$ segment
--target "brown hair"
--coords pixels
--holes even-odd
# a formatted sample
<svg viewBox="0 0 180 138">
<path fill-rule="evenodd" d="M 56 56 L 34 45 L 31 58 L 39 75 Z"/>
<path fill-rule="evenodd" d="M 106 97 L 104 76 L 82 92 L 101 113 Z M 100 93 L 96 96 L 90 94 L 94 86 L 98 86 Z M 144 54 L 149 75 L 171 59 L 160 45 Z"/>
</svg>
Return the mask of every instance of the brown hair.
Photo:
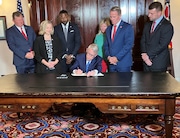
<svg viewBox="0 0 180 138">
<path fill-rule="evenodd" d="M 18 11 L 12 13 L 12 18 L 15 19 L 15 17 L 23 16 L 24 17 L 22 13 Z"/>
<path fill-rule="evenodd" d="M 156 9 L 158 11 L 162 11 L 163 9 L 162 4 L 159 2 L 154 2 L 149 5 L 149 10 Z"/>
</svg>

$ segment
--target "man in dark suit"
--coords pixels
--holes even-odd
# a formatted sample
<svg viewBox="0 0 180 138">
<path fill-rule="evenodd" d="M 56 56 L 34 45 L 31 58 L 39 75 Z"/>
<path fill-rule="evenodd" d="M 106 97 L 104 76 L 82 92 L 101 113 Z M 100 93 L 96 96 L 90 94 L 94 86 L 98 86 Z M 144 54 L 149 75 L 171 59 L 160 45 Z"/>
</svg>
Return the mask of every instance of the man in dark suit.
<svg viewBox="0 0 180 138">
<path fill-rule="evenodd" d="M 6 37 L 9 48 L 13 53 L 13 63 L 16 67 L 17 73 L 23 74 L 26 73 L 34 73 L 34 53 L 32 50 L 33 43 L 36 37 L 36 35 L 32 27 L 25 25 L 24 26 L 24 21 L 22 13 L 17 11 L 12 14 L 14 25 L 8 29 L 6 31 Z"/>
<path fill-rule="evenodd" d="M 90 76 L 94 76 L 96 75 L 100 72 L 102 71 L 102 64 L 101 66 L 102 59 L 98 54 L 97 56 L 98 52 L 98 48 L 96 44 L 90 44 L 86 50 L 86 53 L 84 53 L 78 54 L 76 58 L 74 63 L 71 68 L 71 72 L 73 72 L 75 74 L 79 74 L 86 73 L 88 78 Z"/>
<path fill-rule="evenodd" d="M 163 11 L 162 4 L 159 2 L 154 2 L 149 5 L 149 9 L 148 16 L 150 20 L 150 22 L 146 23 L 144 28 L 143 33 L 141 40 L 141 47 L 142 57 L 143 61 L 144 71 L 151 72 L 164 72 L 166 71 L 169 64 L 170 58 L 168 47 L 168 45 L 170 42 L 174 33 L 172 24 L 167 20 L 163 17 Z"/>
<path fill-rule="evenodd" d="M 64 69 L 67 73 L 69 71 L 70 67 L 71 66 L 73 61 L 77 54 L 81 44 L 81 40 L 80 33 L 79 29 L 77 25 L 71 22 L 70 21 L 70 17 L 67 11 L 65 10 L 61 10 L 59 14 L 60 24 L 59 23 L 56 27 L 55 25 L 55 35 L 60 39 L 61 45 L 63 48 L 63 52 L 62 61 Z"/>
<path fill-rule="evenodd" d="M 134 40 L 134 31 L 132 25 L 129 24 L 121 20 L 121 9 L 117 6 L 113 7 L 112 7 L 110 11 L 110 18 L 112 25 L 107 28 L 106 31 L 106 40 L 104 45 L 105 53 L 106 56 L 108 61 L 109 61 L 109 71 L 112 72 L 129 72 L 131 71 L 132 61 L 132 55 L 131 51 L 133 46 Z"/>
</svg>

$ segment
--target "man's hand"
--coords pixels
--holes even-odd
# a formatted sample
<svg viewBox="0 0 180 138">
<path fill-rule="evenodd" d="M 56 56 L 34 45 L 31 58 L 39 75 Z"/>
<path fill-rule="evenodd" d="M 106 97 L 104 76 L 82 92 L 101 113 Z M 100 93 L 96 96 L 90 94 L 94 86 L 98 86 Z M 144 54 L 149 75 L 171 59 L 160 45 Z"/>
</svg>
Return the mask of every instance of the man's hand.
<svg viewBox="0 0 180 138">
<path fill-rule="evenodd" d="M 146 54 L 148 53 L 142 53 L 141 55 L 144 62 L 149 66 L 153 65 L 152 64 L 152 61 L 150 60 L 148 55 Z"/>
<path fill-rule="evenodd" d="M 49 69 L 53 69 L 55 65 L 54 62 L 49 62 L 48 61 L 47 66 Z"/>
<path fill-rule="evenodd" d="M 142 53 L 141 56 L 144 62 L 145 61 L 150 58 L 149 57 L 147 54 L 147 53 Z"/>
<path fill-rule="evenodd" d="M 80 69 L 75 69 L 73 72 L 73 73 L 78 74 L 82 74 L 84 72 Z"/>
<path fill-rule="evenodd" d="M 108 56 L 108 62 L 109 60 L 110 64 L 117 65 L 118 60 L 117 57 L 113 56 L 114 57 Z"/>
<path fill-rule="evenodd" d="M 34 57 L 34 51 L 29 51 L 31 52 L 27 52 L 25 56 L 25 58 L 29 59 L 33 59 Z"/>
<path fill-rule="evenodd" d="M 91 71 L 90 71 L 85 75 L 88 77 L 93 76 L 97 73 L 93 70 Z"/>
<path fill-rule="evenodd" d="M 66 64 L 72 64 L 70 63 L 74 60 L 73 59 L 72 55 L 67 55 L 65 56 L 66 60 Z"/>
</svg>

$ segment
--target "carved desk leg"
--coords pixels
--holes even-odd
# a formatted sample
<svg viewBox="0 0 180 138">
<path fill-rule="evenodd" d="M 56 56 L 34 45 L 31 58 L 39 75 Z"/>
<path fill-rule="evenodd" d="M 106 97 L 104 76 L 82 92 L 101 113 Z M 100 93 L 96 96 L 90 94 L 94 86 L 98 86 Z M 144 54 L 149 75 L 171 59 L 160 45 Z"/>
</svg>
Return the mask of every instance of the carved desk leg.
<svg viewBox="0 0 180 138">
<path fill-rule="evenodd" d="M 172 138 L 173 122 L 174 120 L 173 121 L 173 116 L 167 115 L 165 117 L 165 128 L 166 134 L 166 138 Z"/>
<path fill-rule="evenodd" d="M 173 120 L 173 116 L 175 113 L 175 99 L 166 99 L 165 110 L 165 130 L 166 138 L 172 138 L 173 123 L 174 119 Z"/>
</svg>

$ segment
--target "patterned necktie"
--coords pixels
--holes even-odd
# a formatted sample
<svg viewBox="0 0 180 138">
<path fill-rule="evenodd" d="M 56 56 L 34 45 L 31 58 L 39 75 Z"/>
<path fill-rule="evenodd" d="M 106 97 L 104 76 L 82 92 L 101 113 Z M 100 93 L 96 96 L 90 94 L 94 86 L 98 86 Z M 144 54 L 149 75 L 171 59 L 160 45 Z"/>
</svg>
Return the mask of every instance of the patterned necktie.
<svg viewBox="0 0 180 138">
<path fill-rule="evenodd" d="M 86 74 L 88 72 L 89 64 L 90 66 L 90 62 L 89 60 L 86 64 Z"/>
<path fill-rule="evenodd" d="M 112 37 L 112 41 L 114 41 L 114 39 L 116 32 L 116 25 L 114 25 L 114 27 Z"/>
<path fill-rule="evenodd" d="M 24 32 L 21 26 L 21 32 L 25 39 L 28 40 L 28 38 L 26 34 Z"/>
<path fill-rule="evenodd" d="M 153 22 L 151 28 L 151 32 L 149 33 L 153 33 L 154 31 L 156 22 Z"/>
</svg>

